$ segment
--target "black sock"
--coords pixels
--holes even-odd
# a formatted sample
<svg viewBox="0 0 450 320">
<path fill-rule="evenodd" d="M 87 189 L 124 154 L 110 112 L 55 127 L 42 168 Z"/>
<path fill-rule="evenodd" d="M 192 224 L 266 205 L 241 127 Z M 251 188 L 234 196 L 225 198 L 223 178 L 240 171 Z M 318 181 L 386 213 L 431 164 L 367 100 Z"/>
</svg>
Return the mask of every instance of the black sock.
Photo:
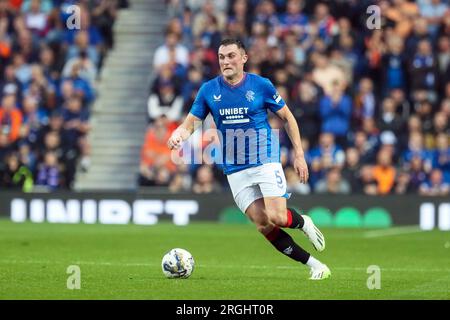
<svg viewBox="0 0 450 320">
<path fill-rule="evenodd" d="M 295 209 L 291 208 L 287 208 L 287 224 L 285 227 L 289 228 L 300 229 L 302 228 L 304 224 L 304 220 L 303 218 Z"/>
<path fill-rule="evenodd" d="M 304 264 L 309 260 L 310 254 L 296 244 L 289 234 L 282 230 L 277 227 L 275 227 L 266 237 L 276 249 L 294 260 L 299 261 Z"/>
</svg>

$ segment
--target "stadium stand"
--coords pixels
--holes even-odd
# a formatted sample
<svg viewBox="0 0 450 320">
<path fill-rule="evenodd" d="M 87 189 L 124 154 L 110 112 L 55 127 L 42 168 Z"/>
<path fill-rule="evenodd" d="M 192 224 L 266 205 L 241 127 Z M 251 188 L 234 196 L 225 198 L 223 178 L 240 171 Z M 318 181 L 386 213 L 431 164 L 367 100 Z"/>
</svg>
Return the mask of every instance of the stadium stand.
<svg viewBox="0 0 450 320">
<path fill-rule="evenodd" d="M 108 1 L 38 0 L 0 0 L 0 182 L 0 188 L 31 190 L 35 187 L 40 187 L 45 190 L 72 189 L 77 170 L 89 171 L 91 149 L 87 137 L 90 131 L 90 117 L 93 104 L 97 97 L 97 88 L 103 61 L 108 52 L 115 44 L 112 30 L 118 9 L 127 7 L 127 0 Z M 66 23 L 74 11 L 68 11 L 71 5 L 77 5 L 79 9 L 79 25 L 74 28 L 67 27 Z"/>
<path fill-rule="evenodd" d="M 153 61 L 154 73 L 148 104 L 149 134 L 156 129 L 154 124 L 166 123 L 166 129 L 169 133 L 189 110 L 200 84 L 218 75 L 217 49 L 221 39 L 232 37 L 241 39 L 246 45 L 249 56 L 246 70 L 269 78 L 276 86 L 298 121 L 310 170 L 309 186 L 301 187 L 292 173 L 289 140 L 281 137 L 282 145 L 287 151 L 283 161 L 290 191 L 306 194 L 313 192 L 338 193 L 360 193 L 369 195 L 406 194 L 448 195 L 450 180 L 450 12 L 447 0 L 384 1 L 237 0 L 223 1 L 198 0 L 166 0 L 170 19 L 165 28 L 166 40 L 158 49 Z M 213 193 L 227 187 L 222 175 L 216 174 L 221 168 L 213 165 L 208 172 L 203 165 L 180 166 L 174 170 L 166 170 L 164 163 L 146 162 L 145 151 L 149 147 L 147 142 L 143 148 L 139 180 L 142 186 L 156 185 L 158 176 L 164 176 L 164 184 L 173 192 L 184 190 L 199 190 L 197 181 L 201 175 L 206 181 L 212 172 L 215 181 L 209 181 L 211 185 L 220 184 L 221 188 L 211 187 L 203 189 Z M 381 8 L 381 28 L 372 30 L 366 26 L 368 15 L 365 10 L 372 3 Z M 197 135 L 197 152 L 201 152 L 209 143 Z M 180 114 L 179 99 L 183 99 L 183 107 Z M 272 117 L 271 124 L 277 126 L 277 120 Z M 209 121 L 204 127 L 211 127 Z"/>
</svg>

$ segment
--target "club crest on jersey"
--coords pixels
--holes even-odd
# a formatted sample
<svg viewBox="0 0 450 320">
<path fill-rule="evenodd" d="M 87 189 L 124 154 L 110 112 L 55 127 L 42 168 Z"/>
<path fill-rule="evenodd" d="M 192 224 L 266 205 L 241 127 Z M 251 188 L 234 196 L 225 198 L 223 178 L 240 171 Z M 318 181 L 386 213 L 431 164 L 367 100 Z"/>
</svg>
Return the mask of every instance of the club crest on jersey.
<svg viewBox="0 0 450 320">
<path fill-rule="evenodd" d="M 248 101 L 250 102 L 254 101 L 255 97 L 254 98 L 255 93 L 253 91 L 249 90 L 250 91 L 247 91 L 245 96 Z"/>
<path fill-rule="evenodd" d="M 221 94 L 220 94 L 217 96 L 213 94 L 214 102 L 218 102 L 221 101 Z"/>
</svg>

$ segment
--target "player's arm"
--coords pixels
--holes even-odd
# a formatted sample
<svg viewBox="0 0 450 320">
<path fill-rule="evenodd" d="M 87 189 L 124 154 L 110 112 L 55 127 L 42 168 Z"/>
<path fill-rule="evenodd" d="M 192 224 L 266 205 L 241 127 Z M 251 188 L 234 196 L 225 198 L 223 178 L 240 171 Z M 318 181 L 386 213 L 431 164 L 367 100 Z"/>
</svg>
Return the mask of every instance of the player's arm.
<svg viewBox="0 0 450 320">
<path fill-rule="evenodd" d="M 202 122 L 202 120 L 191 113 L 189 113 L 186 117 L 182 124 L 174 131 L 169 139 L 167 144 L 170 150 L 180 148 L 182 142 L 188 139 L 192 134 L 200 125 Z"/>
<path fill-rule="evenodd" d="M 292 144 L 294 151 L 294 169 L 299 176 L 301 183 L 305 183 L 308 181 L 309 175 L 304 153 L 301 142 L 301 138 L 299 128 L 296 120 L 292 113 L 286 105 L 276 112 L 277 116 L 283 120 L 285 128 Z"/>
</svg>

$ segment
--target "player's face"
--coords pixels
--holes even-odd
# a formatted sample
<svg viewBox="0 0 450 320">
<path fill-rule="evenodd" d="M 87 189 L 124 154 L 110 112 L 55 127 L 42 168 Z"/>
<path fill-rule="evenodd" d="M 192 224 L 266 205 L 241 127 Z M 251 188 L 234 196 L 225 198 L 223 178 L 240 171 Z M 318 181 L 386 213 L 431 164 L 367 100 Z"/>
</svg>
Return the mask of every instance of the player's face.
<svg viewBox="0 0 450 320">
<path fill-rule="evenodd" d="M 235 44 L 231 44 L 233 45 L 220 46 L 218 53 L 220 69 L 225 78 L 232 79 L 239 77 L 243 73 L 244 65 L 247 60 L 247 56 L 244 51 L 240 49 Z"/>
</svg>

